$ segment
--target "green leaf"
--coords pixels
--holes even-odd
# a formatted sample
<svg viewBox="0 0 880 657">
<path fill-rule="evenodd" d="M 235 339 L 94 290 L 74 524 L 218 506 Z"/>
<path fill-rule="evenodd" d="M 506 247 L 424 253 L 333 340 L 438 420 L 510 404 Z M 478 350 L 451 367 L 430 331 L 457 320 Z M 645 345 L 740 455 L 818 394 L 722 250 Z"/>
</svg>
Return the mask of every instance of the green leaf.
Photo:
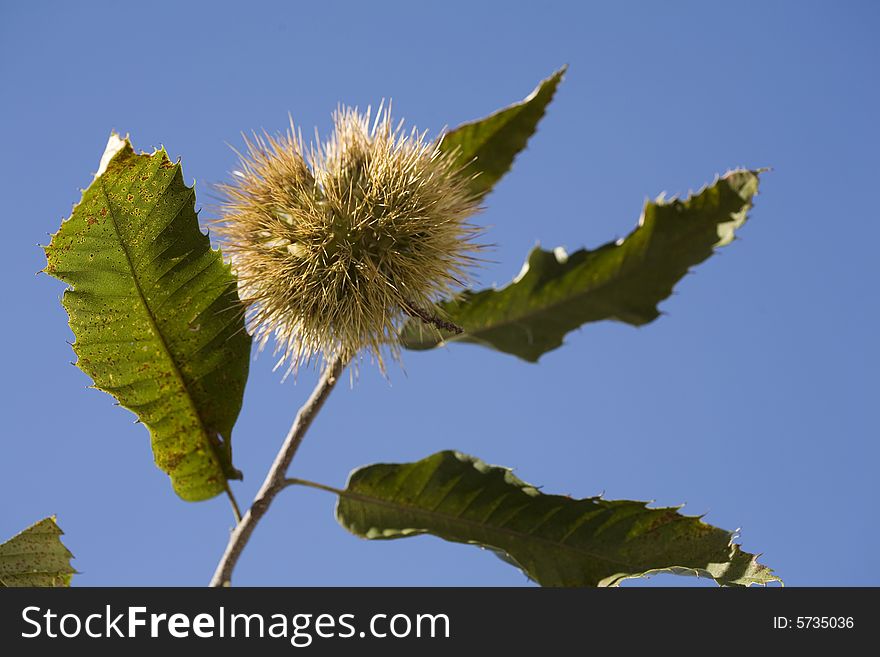
<svg viewBox="0 0 880 657">
<path fill-rule="evenodd" d="M 352 472 L 345 491 L 341 491 L 336 513 L 339 523 L 357 536 L 369 539 L 394 539 L 428 533 L 450 541 L 473 544 L 492 549 L 542 586 L 613 586 L 625 579 L 661 572 L 709 576 L 722 585 L 765 584 L 779 579 L 766 567 L 757 563 L 756 556 L 741 551 L 732 533 L 703 523 L 700 518 L 682 515 L 677 508 L 649 508 L 645 502 L 604 500 L 598 497 L 581 499 L 545 494 L 514 476 L 509 469 L 493 466 L 459 452 L 445 451 L 413 463 L 369 465 Z"/>
<path fill-rule="evenodd" d="M 0 545 L 0 587 L 68 587 L 75 571 L 70 565 L 70 560 L 73 556 L 61 542 L 60 537 L 63 533 L 56 523 L 54 516 L 40 521 Z"/>
<path fill-rule="evenodd" d="M 95 381 L 93 386 L 113 395 L 122 405 L 134 412 L 150 431 L 156 464 L 169 475 L 175 492 L 183 499 L 193 501 L 211 498 L 227 489 L 227 479 L 242 478 L 231 462 L 231 431 L 240 410 L 248 370 L 250 343 L 236 289 L 236 280 L 200 229 L 194 207 L 194 189 L 184 184 L 180 164 L 170 162 L 164 149 L 151 154 L 135 154 L 129 141 L 113 136 L 102 164 L 107 168 L 97 177 L 46 248 L 46 272 L 70 285 L 61 301 L 69 314 L 78 366 Z"/>
<path fill-rule="evenodd" d="M 457 160 L 464 169 L 465 175 L 472 176 L 472 190 L 476 196 L 485 196 L 510 168 L 516 155 L 523 150 L 554 95 L 567 67 L 563 67 L 544 81 L 524 100 L 481 119 L 462 125 L 443 136 L 440 146 L 443 151 L 457 150 Z"/>
<path fill-rule="evenodd" d="M 745 221 L 758 187 L 758 171 L 739 170 L 730 172 L 688 199 L 647 202 L 637 227 L 624 239 L 608 243 L 594 250 L 583 249 L 569 255 L 560 248 L 550 252 L 535 247 L 518 276 L 504 288 L 465 292 L 455 299 L 439 303 L 439 314 L 465 330 L 459 336 L 410 319 L 401 331 L 401 344 L 413 350 L 429 349 L 450 341 L 477 343 L 534 362 L 543 354 L 562 345 L 564 336 L 585 323 L 611 319 L 638 326 L 651 322 L 659 316 L 657 304 L 669 296 L 674 286 L 691 268 L 707 259 L 716 248 L 731 243 L 735 232 Z"/>
</svg>

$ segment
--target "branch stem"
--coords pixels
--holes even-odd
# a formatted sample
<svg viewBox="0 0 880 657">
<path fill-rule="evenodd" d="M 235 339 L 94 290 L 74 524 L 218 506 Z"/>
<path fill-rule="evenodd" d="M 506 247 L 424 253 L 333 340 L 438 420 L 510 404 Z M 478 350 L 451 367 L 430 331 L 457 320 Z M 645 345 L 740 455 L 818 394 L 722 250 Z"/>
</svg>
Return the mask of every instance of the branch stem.
<svg viewBox="0 0 880 657">
<path fill-rule="evenodd" d="M 287 478 L 282 481 L 284 487 L 298 485 L 328 492 L 341 496 L 346 495 L 346 491 L 333 487 L 307 480 L 298 478 Z"/>
<path fill-rule="evenodd" d="M 231 505 L 234 518 L 236 525 L 240 523 L 242 519 L 240 508 L 227 480 L 225 487 L 225 491 L 229 500 Z"/>
<path fill-rule="evenodd" d="M 408 301 L 403 307 L 404 312 L 411 316 L 420 320 L 425 323 L 430 324 L 439 329 L 445 330 L 456 335 L 460 335 L 464 332 L 463 328 L 453 323 L 442 318 L 435 312 L 420 307 Z"/>
<path fill-rule="evenodd" d="M 248 510 L 232 532 L 226 549 L 218 564 L 210 583 L 212 587 L 230 586 L 232 573 L 257 524 L 268 510 L 276 495 L 287 486 L 286 473 L 309 427 L 334 387 L 346 363 L 345 359 L 337 358 L 328 365 L 307 401 L 300 409 L 261 487 Z"/>
</svg>

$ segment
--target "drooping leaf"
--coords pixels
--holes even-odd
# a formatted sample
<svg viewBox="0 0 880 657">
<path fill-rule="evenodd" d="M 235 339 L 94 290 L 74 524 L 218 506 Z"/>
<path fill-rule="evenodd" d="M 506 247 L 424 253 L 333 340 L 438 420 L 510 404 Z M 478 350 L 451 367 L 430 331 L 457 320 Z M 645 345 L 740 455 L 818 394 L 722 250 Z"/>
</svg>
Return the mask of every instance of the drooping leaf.
<svg viewBox="0 0 880 657">
<path fill-rule="evenodd" d="M 0 587 L 66 587 L 70 585 L 72 575 L 76 573 L 69 563 L 73 555 L 61 542 L 60 537 L 63 533 L 56 523 L 54 516 L 41 520 L 0 545 Z"/>
<path fill-rule="evenodd" d="M 408 320 L 401 333 L 402 345 L 415 350 L 429 349 L 450 341 L 477 343 L 534 362 L 543 354 L 561 346 L 565 335 L 585 323 L 611 319 L 638 326 L 651 322 L 659 316 L 657 304 L 669 296 L 674 286 L 691 268 L 707 259 L 716 248 L 731 243 L 736 230 L 746 221 L 753 197 L 758 192 L 758 171 L 739 170 L 728 173 L 686 200 L 658 200 L 646 203 L 637 227 L 624 239 L 606 244 L 594 250 L 583 249 L 569 255 L 560 248 L 550 252 L 535 247 L 518 277 L 503 288 L 464 292 L 457 298 L 440 304 L 441 315 L 465 330 L 458 336 L 415 320 Z"/>
<path fill-rule="evenodd" d="M 180 164 L 170 162 L 164 149 L 151 154 L 136 154 L 128 141 L 113 136 L 102 164 L 102 170 L 46 248 L 46 272 L 70 285 L 62 297 L 76 341 L 73 345 L 79 367 L 94 380 L 94 386 L 113 395 L 124 406 L 134 412 L 150 431 L 156 464 L 170 476 L 174 490 L 183 499 L 193 501 L 211 498 L 227 489 L 227 480 L 242 477 L 231 462 L 231 431 L 240 410 L 248 370 L 250 338 L 245 329 L 234 277 L 199 228 L 194 206 L 194 189 L 184 184 Z"/>
<path fill-rule="evenodd" d="M 428 533 L 447 540 L 490 548 L 543 586 L 612 586 L 624 579 L 662 572 L 709 576 L 722 585 L 748 585 L 779 581 L 769 568 L 757 563 L 755 555 L 744 553 L 733 541 L 733 533 L 705 524 L 700 518 L 682 515 L 677 508 L 649 508 L 645 502 L 604 500 L 598 497 L 581 499 L 545 494 L 514 476 L 509 469 L 489 465 L 461 453 L 445 451 L 413 463 L 369 465 L 352 472 L 345 490 L 340 492 L 336 515 L 340 524 L 355 535 L 369 539 L 394 539 Z"/>
<path fill-rule="evenodd" d="M 510 168 L 516 155 L 525 148 L 528 140 L 534 132 L 568 67 L 563 67 L 544 81 L 527 97 L 521 101 L 481 119 L 461 125 L 445 135 L 441 142 L 441 151 L 457 151 L 457 159 L 461 166 L 466 166 L 464 175 L 473 176 L 472 189 L 475 195 L 484 196 Z"/>
</svg>

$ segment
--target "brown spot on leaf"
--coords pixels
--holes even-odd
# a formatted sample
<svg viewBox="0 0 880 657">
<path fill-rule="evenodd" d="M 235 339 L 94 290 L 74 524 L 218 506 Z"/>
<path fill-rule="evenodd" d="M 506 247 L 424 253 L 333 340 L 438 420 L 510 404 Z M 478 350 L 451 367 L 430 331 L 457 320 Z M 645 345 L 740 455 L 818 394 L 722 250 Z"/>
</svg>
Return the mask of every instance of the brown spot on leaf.
<svg viewBox="0 0 880 657">
<path fill-rule="evenodd" d="M 163 468 L 167 473 L 177 468 L 181 461 L 183 461 L 186 455 L 184 453 L 176 452 L 169 452 L 164 459 Z"/>
</svg>

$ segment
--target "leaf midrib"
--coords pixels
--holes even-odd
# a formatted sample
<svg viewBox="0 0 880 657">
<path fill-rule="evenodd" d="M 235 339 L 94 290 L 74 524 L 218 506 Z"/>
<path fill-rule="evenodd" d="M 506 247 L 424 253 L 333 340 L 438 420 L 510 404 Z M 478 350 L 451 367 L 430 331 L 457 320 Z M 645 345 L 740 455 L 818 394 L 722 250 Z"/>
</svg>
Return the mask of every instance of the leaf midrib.
<svg viewBox="0 0 880 657">
<path fill-rule="evenodd" d="M 201 439 L 206 448 L 206 452 L 214 459 L 216 468 L 223 474 L 224 482 L 226 477 L 221 464 L 210 442 L 204 421 L 195 404 L 190 390 L 179 366 L 169 346 L 143 291 L 139 277 L 126 244 L 122 238 L 113 204 L 110 199 L 103 176 L 99 177 L 101 191 L 105 199 L 111 219 L 113 223 L 114 233 L 125 257 L 137 294 L 146 313 L 151 326 L 164 353 L 171 365 L 175 376 L 184 392 L 184 396 L 191 412 L 197 421 Z M 147 214 L 148 218 L 157 206 L 162 196 L 174 182 L 177 171 L 176 168 L 162 193 L 157 195 L 157 200 Z M 194 190 L 188 187 L 188 193 L 181 206 L 186 205 Z M 171 222 L 178 220 L 176 215 Z"/>
<path fill-rule="evenodd" d="M 473 331 L 466 330 L 464 334 L 440 340 L 438 344 L 448 342 L 463 341 L 470 336 L 482 336 L 491 331 L 509 326 L 527 322 L 536 316 L 555 309 L 560 306 L 574 302 L 581 298 L 594 294 L 598 291 L 610 285 L 627 279 L 634 275 L 634 267 L 628 267 L 626 271 L 616 277 L 606 279 L 590 289 L 540 307 L 536 309 L 532 309 L 522 314 L 512 318 L 507 318 L 490 326 L 483 326 Z M 648 224 L 644 223 L 636 228 L 644 230 Z M 650 230 L 654 232 L 656 222 L 652 222 Z M 492 290 L 497 293 L 501 292 L 505 287 L 500 290 Z M 616 248 L 622 248 L 624 244 L 619 244 Z M 598 251 L 604 247 L 600 246 L 594 252 Z M 625 240 L 633 236 L 632 232 Z"/>
<path fill-rule="evenodd" d="M 440 343 L 447 342 L 463 341 L 471 336 L 480 337 L 492 331 L 510 326 L 528 322 L 537 316 L 553 310 L 560 306 L 575 302 L 581 298 L 591 295 L 614 282 L 618 282 L 625 279 L 631 275 L 631 269 L 615 279 L 608 279 L 589 289 L 564 298 L 528 311 L 514 317 L 510 317 L 491 325 L 485 325 L 473 331 L 466 330 L 463 334 L 445 339 L 441 339 Z M 492 290 L 497 293 L 502 292 L 505 287 L 500 290 Z"/>
<path fill-rule="evenodd" d="M 508 106 L 497 110 L 482 118 L 473 120 L 462 124 L 446 135 L 447 138 L 481 123 L 486 123 L 508 114 L 511 116 L 504 120 L 482 140 L 478 144 L 477 148 L 473 149 L 474 155 L 470 161 L 477 157 L 476 153 L 481 149 L 527 107 L 544 89 L 544 83 L 559 77 L 554 81 L 553 96 L 558 87 L 561 77 L 560 72 L 557 71 L 546 80 L 541 82 L 527 97 Z M 541 113 L 542 118 L 546 111 L 546 106 L 550 104 L 548 100 Z"/>
<path fill-rule="evenodd" d="M 501 109 L 494 112 L 486 117 L 469 122 L 460 126 L 447 135 L 450 137 L 461 131 L 469 130 L 481 123 L 492 121 L 494 119 L 501 119 L 496 128 L 486 132 L 485 139 L 479 140 L 475 140 L 475 148 L 471 149 L 473 154 L 467 162 L 466 166 L 479 159 L 479 154 L 488 143 L 515 118 L 522 112 L 525 101 L 521 101 L 512 106 Z M 504 118 L 504 114 L 509 114 L 509 117 Z"/>
<path fill-rule="evenodd" d="M 632 564 L 595 553 L 589 550 L 554 541 L 546 538 L 503 527 L 488 525 L 469 519 L 456 516 L 434 510 L 430 510 L 397 501 L 391 501 L 352 491 L 322 487 L 326 490 L 330 490 L 341 497 L 348 497 L 369 504 L 374 504 L 398 511 L 411 511 L 446 520 L 450 520 L 485 530 L 488 526 L 489 531 L 508 535 L 513 538 L 528 539 L 535 542 L 547 544 L 559 549 L 577 554 L 585 554 L 597 560 L 625 568 L 632 572 L 637 572 L 638 568 Z M 686 517 L 669 519 L 657 525 L 653 530 L 675 521 L 687 520 Z M 418 528 L 413 528 L 429 534 L 434 533 L 429 530 Z M 510 554 L 507 549 L 498 547 L 506 552 Z"/>
</svg>

